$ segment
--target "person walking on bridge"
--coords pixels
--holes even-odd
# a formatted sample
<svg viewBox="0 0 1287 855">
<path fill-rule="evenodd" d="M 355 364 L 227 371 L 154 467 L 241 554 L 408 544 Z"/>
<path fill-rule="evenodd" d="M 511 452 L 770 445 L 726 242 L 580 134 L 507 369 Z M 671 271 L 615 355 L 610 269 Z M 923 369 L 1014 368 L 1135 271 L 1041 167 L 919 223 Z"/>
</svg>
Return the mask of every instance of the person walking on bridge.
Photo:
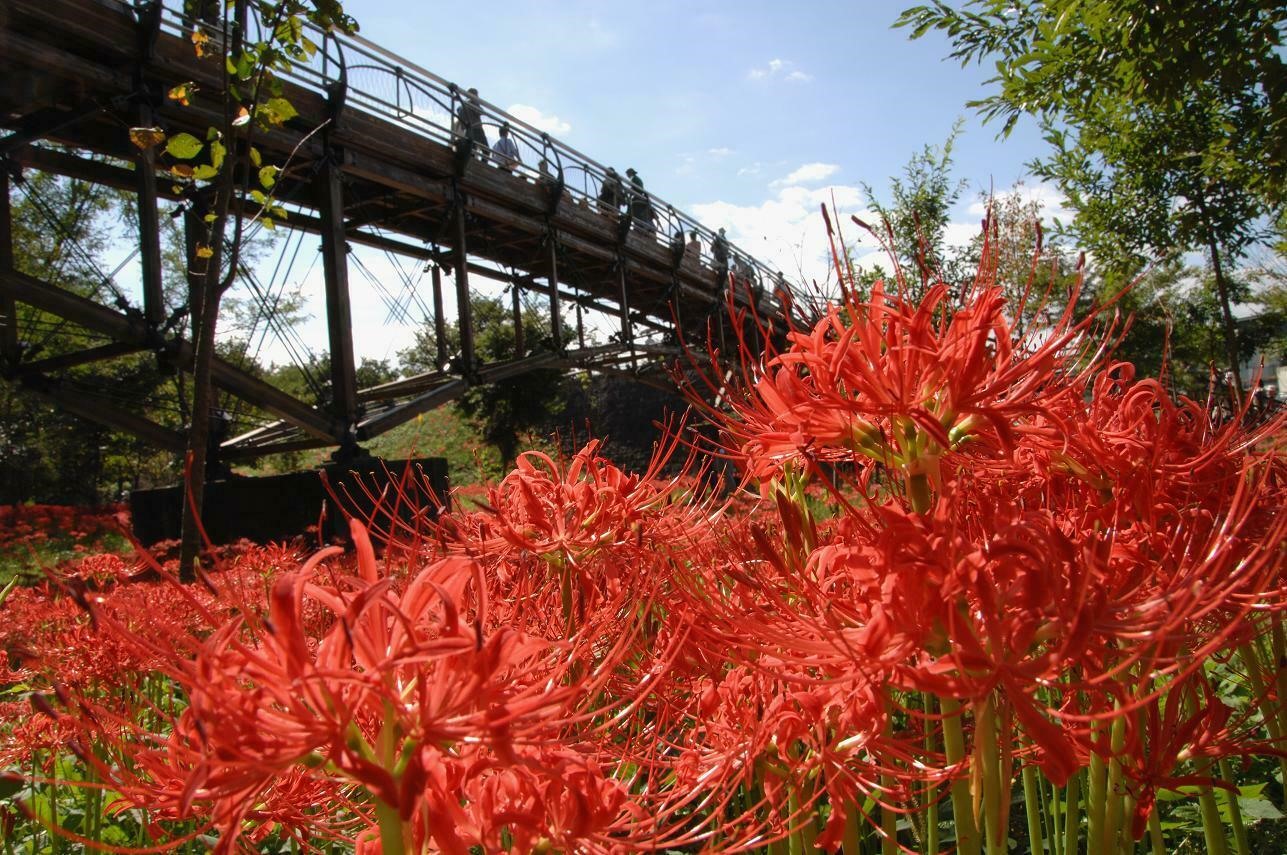
<svg viewBox="0 0 1287 855">
<path fill-rule="evenodd" d="M 601 183 L 600 191 L 597 197 L 599 208 L 602 213 L 619 214 L 621 205 L 624 200 L 624 186 L 620 176 L 613 167 L 608 167 Z"/>
<path fill-rule="evenodd" d="M 715 267 L 721 281 L 721 287 L 724 283 L 722 281 L 727 279 L 729 263 L 729 244 L 725 234 L 725 229 L 721 227 L 711 245 L 711 252 Z"/>
<path fill-rule="evenodd" d="M 470 88 L 462 99 L 457 115 L 460 131 L 464 137 L 473 143 L 477 153 L 484 156 L 490 148 L 482 120 L 482 110 L 477 88 Z"/>
<path fill-rule="evenodd" d="M 502 168 L 513 171 L 521 164 L 521 157 L 518 147 L 510 135 L 511 129 L 509 123 L 503 123 L 499 131 L 499 138 L 493 150 L 497 164 Z"/>
<path fill-rule="evenodd" d="M 631 167 L 626 173 L 631 181 L 629 207 L 634 227 L 645 232 L 656 232 L 656 213 L 651 201 L 644 188 L 644 183 L 635 170 Z"/>
</svg>

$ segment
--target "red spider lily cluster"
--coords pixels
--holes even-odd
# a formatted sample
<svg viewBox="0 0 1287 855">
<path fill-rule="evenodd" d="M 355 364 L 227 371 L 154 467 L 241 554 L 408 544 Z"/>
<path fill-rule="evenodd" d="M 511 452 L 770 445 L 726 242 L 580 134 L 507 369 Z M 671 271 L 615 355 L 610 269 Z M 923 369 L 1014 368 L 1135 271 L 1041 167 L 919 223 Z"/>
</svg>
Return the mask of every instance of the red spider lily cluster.
<svg viewBox="0 0 1287 855">
<path fill-rule="evenodd" d="M 1282 755 L 1287 716 L 1279 701 L 1285 479 L 1278 424 L 1216 420 L 1212 401 L 1175 400 L 1161 384 L 1114 360 L 1099 318 L 1073 318 L 1074 294 L 1053 324 L 1020 334 L 986 255 L 975 283 L 957 298 L 937 284 L 917 303 L 881 284 L 863 295 L 848 281 L 842 302 L 758 352 L 743 343 L 741 383 L 698 407 L 719 432 L 716 446 L 689 443 L 740 466 L 738 509 L 695 471 L 667 480 L 658 473 L 682 438 L 672 438 L 648 473 L 626 474 L 606 460 L 595 442 L 564 461 L 529 452 L 476 510 L 444 514 L 431 526 L 352 526 L 353 551 L 330 546 L 302 560 L 285 550 L 247 549 L 199 587 L 182 587 L 158 567 L 159 581 L 20 592 L 6 606 L 10 682 L 46 686 L 28 723 L 5 729 L 4 764 L 21 766 L 34 748 L 73 753 L 114 796 L 109 812 L 146 808 L 158 846 L 214 834 L 219 851 L 251 850 L 271 834 L 317 849 L 344 840 L 364 852 L 751 851 L 789 840 L 792 849 L 940 848 L 934 814 L 950 810 L 959 852 L 1004 851 L 1012 786 L 1020 776 L 1082 810 L 1091 851 L 1110 851 L 1155 832 L 1158 790 L 1230 788 L 1222 759 Z M 1251 704 L 1228 707 L 1212 682 L 1211 662 L 1247 684 Z M 161 679 L 170 703 L 130 686 Z"/>
</svg>

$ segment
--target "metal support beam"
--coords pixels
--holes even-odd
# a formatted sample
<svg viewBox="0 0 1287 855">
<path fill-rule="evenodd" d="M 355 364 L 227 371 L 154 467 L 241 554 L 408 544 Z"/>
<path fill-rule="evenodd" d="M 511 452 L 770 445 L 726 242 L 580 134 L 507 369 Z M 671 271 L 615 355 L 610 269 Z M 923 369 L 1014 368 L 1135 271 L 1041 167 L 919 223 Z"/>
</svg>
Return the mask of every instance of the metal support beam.
<svg viewBox="0 0 1287 855">
<path fill-rule="evenodd" d="M 526 349 L 525 344 L 525 333 L 523 324 L 520 287 L 516 283 L 511 286 L 512 304 L 512 314 L 515 333 L 515 358 L 520 358 L 524 356 Z"/>
<path fill-rule="evenodd" d="M 457 378 L 434 389 L 367 420 L 360 427 L 360 433 L 362 437 L 376 436 L 412 419 L 417 415 L 447 403 L 458 397 L 468 389 L 468 382 Z"/>
<path fill-rule="evenodd" d="M 322 254 L 324 271 L 328 335 L 330 351 L 330 375 L 332 387 L 333 413 L 339 424 L 338 434 L 346 436 L 357 421 L 356 368 L 353 348 L 351 310 L 347 271 L 347 249 L 343 219 L 343 193 L 340 169 L 328 161 L 316 178 L 316 193 L 321 223 Z"/>
<path fill-rule="evenodd" d="M 19 272 L 0 272 L 0 297 L 7 297 L 39 308 L 118 341 L 149 346 L 149 333 L 140 321 Z M 312 408 L 283 391 L 216 357 L 212 365 L 212 380 L 221 388 L 290 422 L 310 434 L 334 442 L 339 441 L 328 419 L 324 419 Z M 179 364 L 190 369 L 193 357 L 193 345 L 186 340 L 178 339 L 169 343 Z"/>
<path fill-rule="evenodd" d="M 90 101 L 72 110 L 43 110 L 26 117 L 18 123 L 18 130 L 0 139 L 0 157 L 32 142 L 48 136 L 69 125 L 74 124 L 102 111 L 103 105 L 95 101 Z"/>
<path fill-rule="evenodd" d="M 0 294 L 0 364 L 16 365 L 20 356 L 15 301 L 10 294 Z M 10 187 L 9 174 L 4 168 L 4 164 L 0 163 L 0 276 L 13 270 L 12 218 L 10 200 Z"/>
<path fill-rule="evenodd" d="M 138 437 L 148 443 L 170 451 L 181 452 L 186 449 L 186 438 L 181 434 L 135 414 L 115 407 L 100 399 L 89 400 L 82 394 L 62 389 L 57 382 L 41 375 L 24 375 L 21 381 L 22 387 L 49 400 L 60 408 L 77 416 Z"/>
<path fill-rule="evenodd" d="M 458 315 L 458 330 L 460 339 L 462 364 L 461 373 L 468 377 L 472 376 L 476 368 L 475 345 L 468 276 L 466 229 L 466 214 L 463 199 L 457 195 L 455 209 L 456 240 L 455 245 L 455 281 Z"/>
<path fill-rule="evenodd" d="M 53 372 L 135 353 L 145 349 L 142 345 L 114 342 L 95 347 L 59 355 L 23 364 L 20 369 L 24 373 L 30 372 L 36 374 Z"/>
<path fill-rule="evenodd" d="M 617 273 L 619 292 L 619 303 L 622 343 L 628 345 L 633 341 L 633 333 L 629 313 L 629 304 L 627 288 L 627 279 L 624 259 L 618 256 L 617 267 Z"/>
<path fill-rule="evenodd" d="M 448 345 L 443 293 L 441 277 L 441 267 L 435 263 L 431 269 L 434 313 L 434 323 L 436 354 L 435 367 L 439 370 L 445 370 L 449 360 L 447 347 Z"/>
<path fill-rule="evenodd" d="M 551 341 L 555 352 L 562 352 L 564 348 L 562 332 L 561 305 L 558 284 L 558 248 L 557 233 L 551 228 L 548 233 L 548 267 L 547 274 L 549 285 L 549 308 L 551 328 Z"/>
<path fill-rule="evenodd" d="M 154 326 L 160 326 L 165 321 L 167 313 L 164 301 L 155 156 L 155 149 L 149 146 L 141 150 L 136 159 L 137 199 L 144 310 L 147 321 Z M 154 119 L 151 107 L 144 102 L 138 106 L 135 117 L 141 127 L 151 127 Z"/>
</svg>

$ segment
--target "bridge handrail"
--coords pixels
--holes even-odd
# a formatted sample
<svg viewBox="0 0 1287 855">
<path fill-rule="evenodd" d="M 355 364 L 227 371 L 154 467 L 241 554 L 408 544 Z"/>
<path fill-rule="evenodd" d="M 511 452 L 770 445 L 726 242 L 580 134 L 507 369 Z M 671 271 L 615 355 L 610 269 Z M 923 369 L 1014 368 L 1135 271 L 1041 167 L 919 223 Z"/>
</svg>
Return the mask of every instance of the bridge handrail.
<svg viewBox="0 0 1287 855">
<path fill-rule="evenodd" d="M 456 122 L 464 95 L 459 86 L 360 36 L 324 31 L 310 24 L 306 27 L 318 50 L 308 61 L 295 63 L 282 77 L 325 96 L 336 83 L 345 86 L 346 109 L 355 108 L 398 124 L 422 136 L 457 146 L 466 140 L 466 130 Z M 502 124 L 508 125 L 522 158 L 511 170 L 535 182 L 560 181 L 569 194 L 595 207 L 609 168 L 537 127 L 480 98 L 473 101 L 491 141 Z M 699 261 L 714 269 L 711 248 L 717 233 L 655 194 L 644 189 L 641 196 L 648 200 L 657 219 L 656 239 L 678 251 L 675 235 L 682 231 L 684 242 L 694 230 L 703 238 Z M 775 291 L 783 288 L 789 295 L 791 288 L 785 277 L 729 241 L 729 270 L 741 274 L 776 311 L 782 308 Z M 185 40 L 197 25 L 174 0 L 166 0 L 162 27 Z M 390 76 L 393 99 L 354 84 L 354 75 L 374 72 Z M 623 174 L 617 174 L 625 189 L 625 212 L 618 215 L 630 217 L 629 201 L 641 195 Z M 259 36 L 264 24 L 254 16 L 251 37 Z M 426 100 L 419 106 L 414 96 L 419 95 Z M 579 172 L 580 182 L 567 180 Z"/>
</svg>

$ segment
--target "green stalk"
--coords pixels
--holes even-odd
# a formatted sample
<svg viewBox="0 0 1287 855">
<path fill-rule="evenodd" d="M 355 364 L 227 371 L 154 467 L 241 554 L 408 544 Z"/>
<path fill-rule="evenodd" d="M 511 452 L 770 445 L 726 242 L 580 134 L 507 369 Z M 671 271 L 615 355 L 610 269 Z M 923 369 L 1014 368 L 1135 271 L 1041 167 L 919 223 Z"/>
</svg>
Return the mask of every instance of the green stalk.
<svg viewBox="0 0 1287 855">
<path fill-rule="evenodd" d="M 1283 742 L 1283 730 L 1281 718 L 1281 706 L 1270 694 L 1259 652 L 1259 645 L 1252 640 L 1239 646 L 1239 654 L 1247 673 L 1267 730 L 1274 744 L 1281 746 Z M 1278 760 L 1284 781 L 1287 782 L 1287 757 L 1280 756 Z"/>
<path fill-rule="evenodd" d="M 843 853 L 861 853 L 861 829 L 858 809 L 856 803 L 851 805 L 846 815 L 843 837 Z"/>
<path fill-rule="evenodd" d="M 1111 724 L 1110 749 L 1112 753 L 1109 761 L 1107 785 L 1104 794 L 1105 806 L 1102 836 L 1100 844 L 1104 853 L 1116 852 L 1123 816 L 1123 772 L 1120 757 L 1124 749 L 1125 727 L 1124 717 L 1118 715 Z"/>
<path fill-rule="evenodd" d="M 998 743 L 995 706 L 990 696 L 975 704 L 975 716 L 976 728 L 974 761 L 980 765 L 983 793 L 983 811 L 988 855 L 1004 855 L 1007 848 L 1007 839 L 1004 821 L 1005 806 L 1002 802 L 1001 761 Z"/>
<path fill-rule="evenodd" d="M 1228 855 L 1227 842 L 1217 803 L 1211 787 L 1204 787 L 1200 789 L 1199 798 L 1204 836 L 1208 855 Z M 1204 768 L 1200 769 L 1199 774 L 1211 774 L 1210 763 Z"/>
<path fill-rule="evenodd" d="M 882 804 L 880 808 L 882 829 L 881 846 L 882 855 L 899 855 L 899 846 L 897 840 L 897 813 L 883 803 L 889 800 L 889 791 L 895 784 L 894 778 L 890 775 L 882 775 L 881 779 L 882 795 Z M 892 735 L 892 720 L 889 710 L 889 701 L 887 696 L 884 701 L 885 712 L 884 723 L 882 729 L 884 734 L 887 738 Z"/>
<path fill-rule="evenodd" d="M 381 799 L 376 799 L 376 812 L 383 855 L 404 855 L 405 851 L 403 836 L 402 822 L 397 810 L 387 804 Z"/>
<path fill-rule="evenodd" d="M 376 802 L 376 812 L 383 855 L 405 855 L 405 841 L 403 823 L 398 811 L 377 797 Z M 384 703 L 384 721 L 377 739 L 376 750 L 380 763 L 393 776 L 395 785 L 401 777 L 397 771 L 398 755 L 398 737 L 396 719 L 392 705 L 387 699 Z"/>
<path fill-rule="evenodd" d="M 1050 782 L 1050 823 L 1052 847 L 1052 855 L 1064 855 L 1064 837 L 1061 833 L 1062 819 L 1062 802 L 1060 788 Z M 1074 774 L 1072 780 L 1076 780 L 1078 776 Z"/>
<path fill-rule="evenodd" d="M 55 755 L 51 764 L 52 774 L 49 790 L 51 851 L 52 855 L 58 855 L 62 850 L 62 837 L 55 830 L 59 828 L 58 811 L 58 759 Z"/>
<path fill-rule="evenodd" d="M 1235 848 L 1238 855 L 1250 855 L 1249 840 L 1239 805 L 1236 791 L 1221 790 L 1221 795 L 1228 807 L 1234 832 Z M 1219 762 L 1219 769 L 1221 777 L 1227 782 L 1237 787 L 1231 764 L 1228 759 L 1222 758 Z"/>
<path fill-rule="evenodd" d="M 1097 751 L 1092 751 L 1089 764 L 1086 809 L 1088 821 L 1088 849 L 1102 845 L 1106 803 L 1105 799 L 1106 777 L 1107 770 L 1103 759 Z M 1100 722 L 1094 722 L 1092 726 L 1092 735 L 1096 735 L 1101 728 Z"/>
<path fill-rule="evenodd" d="M 1287 736 L 1287 707 L 1283 702 L 1287 697 L 1287 668 L 1282 667 L 1287 660 L 1287 640 L 1284 636 L 1281 614 L 1275 613 L 1271 619 L 1271 648 L 1272 652 L 1271 663 L 1278 663 L 1275 673 L 1275 681 L 1279 729 L 1282 736 Z M 1287 776 L 1283 779 L 1287 784 Z"/>
<path fill-rule="evenodd" d="M 908 495 L 912 510 L 916 513 L 925 513 L 933 506 L 933 493 L 928 475 L 920 472 L 909 476 L 907 483 Z"/>
<path fill-rule="evenodd" d="M 929 788 L 926 792 L 925 818 L 926 832 L 924 838 L 924 851 L 929 855 L 936 855 L 939 851 L 939 835 L 938 824 L 939 820 L 938 795 L 935 788 Z M 921 694 L 923 708 L 927 716 L 926 721 L 925 745 L 928 752 L 932 754 L 937 751 L 935 736 L 935 731 L 928 726 L 929 718 L 934 712 L 934 696 L 928 693 Z"/>
<path fill-rule="evenodd" d="M 956 830 L 957 850 L 960 855 L 979 855 L 981 842 L 974 818 L 972 800 L 968 781 L 960 775 L 951 783 L 951 799 Z M 955 698 L 943 697 L 940 701 L 940 707 L 944 715 L 943 726 L 946 759 L 951 764 L 959 764 L 965 759 L 965 744 L 961 705 Z"/>
<path fill-rule="evenodd" d="M 787 849 L 788 855 L 803 855 L 804 850 L 802 828 L 798 825 L 787 837 Z M 797 818 L 793 821 L 798 822 L 798 814 L 800 807 L 800 800 L 796 787 L 792 784 L 789 788 L 788 803 L 788 815 Z"/>
<path fill-rule="evenodd" d="M 1044 851 L 1044 839 L 1042 831 L 1040 796 L 1040 787 L 1035 768 L 1029 765 L 1025 765 L 1021 772 L 1024 795 L 1026 817 L 1031 851 L 1036 854 Z"/>
<path fill-rule="evenodd" d="M 1160 816 L 1155 803 L 1148 819 L 1148 827 L 1151 850 L 1151 855 L 1166 855 L 1165 843 L 1160 821 Z"/>
</svg>

